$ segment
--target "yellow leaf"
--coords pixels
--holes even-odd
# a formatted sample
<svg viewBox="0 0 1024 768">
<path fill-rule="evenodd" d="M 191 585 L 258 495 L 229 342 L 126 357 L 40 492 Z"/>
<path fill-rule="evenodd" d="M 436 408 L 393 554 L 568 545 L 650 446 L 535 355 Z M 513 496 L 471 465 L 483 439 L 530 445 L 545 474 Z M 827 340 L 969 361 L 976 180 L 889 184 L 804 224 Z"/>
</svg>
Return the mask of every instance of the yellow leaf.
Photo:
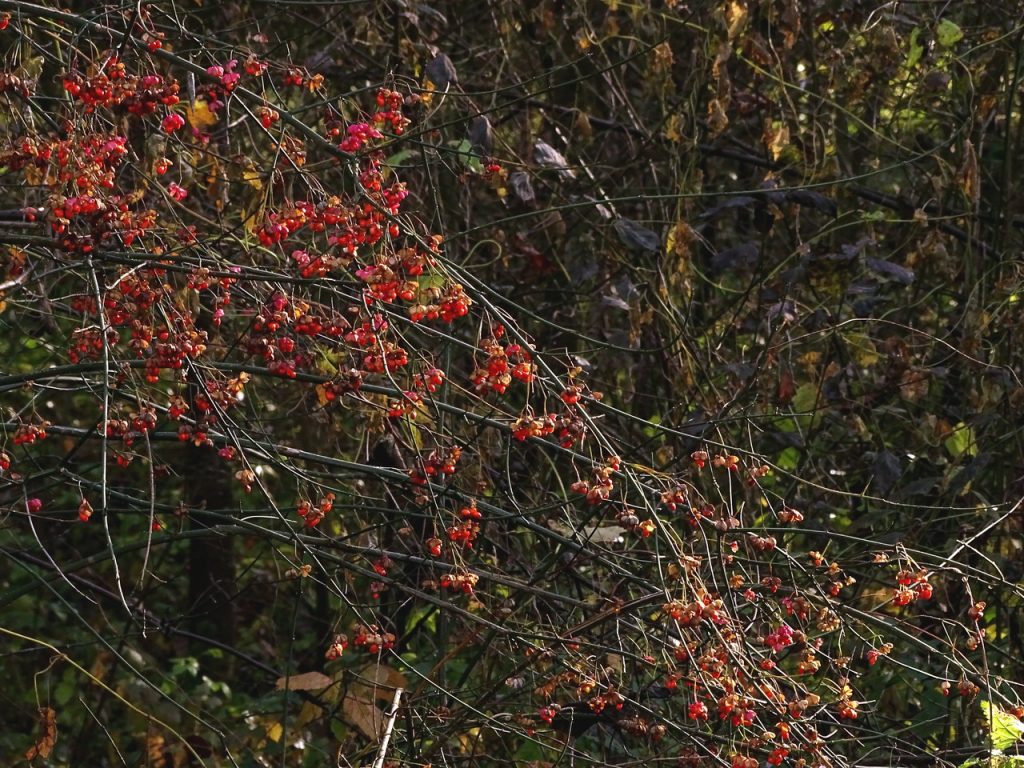
<svg viewBox="0 0 1024 768">
<path fill-rule="evenodd" d="M 265 219 L 266 199 L 266 195 L 258 195 L 248 202 L 242 204 L 241 219 L 242 223 L 250 233 L 255 234 L 262 228 Z"/>
<path fill-rule="evenodd" d="M 258 190 L 263 190 L 263 182 L 261 174 L 250 161 L 248 161 L 246 167 L 243 171 L 242 176 L 243 180 L 251 186 Z"/>
<path fill-rule="evenodd" d="M 166 768 L 167 764 L 167 760 L 165 756 L 165 741 L 162 735 L 158 734 L 149 734 L 146 739 L 146 748 L 147 766 L 152 766 L 152 768 Z"/>
<path fill-rule="evenodd" d="M 684 266 L 691 252 L 691 246 L 697 239 L 697 234 L 686 221 L 680 220 L 669 231 L 666 244 L 666 253 L 674 254 L 682 261 L 680 266 Z"/>
<path fill-rule="evenodd" d="M 271 741 L 278 742 L 280 741 L 283 735 L 283 725 L 279 722 L 275 722 L 266 727 L 266 732 L 267 736 Z"/>
<path fill-rule="evenodd" d="M 326 407 L 332 400 L 328 396 L 326 387 L 322 384 L 318 384 L 315 388 L 315 392 L 317 396 L 318 404 L 321 408 Z"/>
<path fill-rule="evenodd" d="M 630 462 L 629 466 L 636 471 L 648 475 L 658 477 L 665 479 L 670 479 L 670 475 L 654 468 L 643 464 Z"/>
<path fill-rule="evenodd" d="M 576 114 L 575 123 L 575 129 L 583 138 L 590 138 L 593 133 L 593 129 L 588 114 L 580 109 Z"/>
<path fill-rule="evenodd" d="M 782 153 L 789 144 L 790 138 L 790 132 L 787 124 L 780 121 L 768 121 L 765 126 L 763 137 L 763 141 L 770 152 L 773 160 L 778 160 Z"/>
<path fill-rule="evenodd" d="M 462 732 L 458 736 L 460 753 L 464 755 L 469 755 L 474 753 L 479 747 L 481 728 L 475 727 Z"/>
<path fill-rule="evenodd" d="M 436 91 L 436 85 L 428 79 L 425 79 L 423 83 L 423 89 L 420 94 L 420 99 L 421 103 L 428 107 L 432 104 L 434 94 Z"/>
<path fill-rule="evenodd" d="M 42 56 L 26 56 L 23 54 L 21 66 L 19 67 L 18 76 L 25 80 L 38 80 L 43 71 L 44 59 Z"/>
<path fill-rule="evenodd" d="M 862 367 L 867 368 L 877 363 L 880 357 L 874 344 L 868 335 L 860 333 L 851 333 L 846 336 L 847 344 L 852 348 L 854 357 L 858 364 Z"/>
<path fill-rule="evenodd" d="M 323 716 L 324 712 L 323 708 L 310 701 L 304 702 L 294 723 L 295 728 L 301 728 L 317 720 Z"/>
<path fill-rule="evenodd" d="M 676 143 L 680 143 L 683 139 L 683 121 L 682 116 L 678 113 L 671 115 L 666 123 L 664 133 L 666 140 Z"/>
<path fill-rule="evenodd" d="M 727 28 L 727 36 L 730 41 L 734 39 L 742 30 L 745 26 L 748 15 L 746 3 L 741 0 L 730 0 L 725 10 L 725 17 Z"/>
<path fill-rule="evenodd" d="M 186 113 L 189 124 L 194 128 L 203 131 L 217 123 L 219 118 L 211 111 L 207 102 L 202 99 L 196 99 L 193 106 L 186 106 Z"/>
</svg>

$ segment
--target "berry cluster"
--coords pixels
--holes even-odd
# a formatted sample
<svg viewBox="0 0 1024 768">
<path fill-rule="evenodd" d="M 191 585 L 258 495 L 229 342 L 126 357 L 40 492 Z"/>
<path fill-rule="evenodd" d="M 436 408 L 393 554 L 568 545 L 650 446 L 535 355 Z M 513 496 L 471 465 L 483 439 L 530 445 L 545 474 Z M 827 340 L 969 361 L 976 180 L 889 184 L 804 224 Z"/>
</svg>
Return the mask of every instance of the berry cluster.
<svg viewBox="0 0 1024 768">
<path fill-rule="evenodd" d="M 383 632 L 375 625 L 369 626 L 359 625 L 356 630 L 352 641 L 355 647 L 360 648 L 371 654 L 375 655 L 393 648 L 396 640 L 395 635 L 389 632 Z"/>
<path fill-rule="evenodd" d="M 87 113 L 99 108 L 117 109 L 139 117 L 154 113 L 159 106 L 173 106 L 179 102 L 180 85 L 175 79 L 156 74 L 139 75 L 128 72 L 126 65 L 116 56 L 111 56 L 101 70 L 89 76 L 73 73 L 64 76 L 63 88 L 74 100 L 84 105 Z"/>
<path fill-rule="evenodd" d="M 328 513 L 332 510 L 335 498 L 333 493 L 327 492 L 319 501 L 315 506 L 307 499 L 301 499 L 296 508 L 296 512 L 303 520 L 305 527 L 309 528 L 313 528 L 319 525 Z"/>
</svg>

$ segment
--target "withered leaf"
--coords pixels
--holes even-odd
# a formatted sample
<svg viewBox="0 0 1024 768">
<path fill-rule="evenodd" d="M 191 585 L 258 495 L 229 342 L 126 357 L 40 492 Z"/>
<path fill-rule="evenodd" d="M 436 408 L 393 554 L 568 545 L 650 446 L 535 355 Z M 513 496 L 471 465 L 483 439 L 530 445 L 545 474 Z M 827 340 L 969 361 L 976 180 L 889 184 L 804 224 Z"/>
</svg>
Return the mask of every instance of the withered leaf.
<svg viewBox="0 0 1024 768">
<path fill-rule="evenodd" d="M 346 720 L 368 738 L 372 740 L 379 739 L 384 727 L 385 713 L 377 704 L 377 700 L 391 701 L 397 688 L 406 686 L 404 675 L 386 665 L 369 665 L 360 670 L 360 679 L 349 686 L 342 704 L 342 712 Z"/>
<path fill-rule="evenodd" d="M 601 297 L 602 305 L 614 307 L 626 311 L 630 311 L 630 305 L 620 297 L 613 294 L 607 294 Z"/>
<path fill-rule="evenodd" d="M 528 204 L 533 203 L 537 198 L 528 174 L 523 171 L 517 171 L 510 174 L 508 178 L 510 186 L 517 197 L 523 202 Z"/>
<path fill-rule="evenodd" d="M 559 176 L 564 179 L 575 179 L 575 173 L 569 166 L 567 159 L 556 149 L 542 140 L 538 140 L 534 147 L 533 159 L 536 164 L 542 167 L 558 171 Z"/>
<path fill-rule="evenodd" d="M 322 673 L 315 671 L 280 678 L 276 681 L 275 688 L 278 690 L 318 690 L 329 687 L 335 682 L 332 678 Z"/>
<path fill-rule="evenodd" d="M 838 215 L 838 210 L 836 202 L 820 193 L 809 190 L 801 189 L 787 191 L 787 198 L 792 202 L 805 207 L 810 207 L 827 214 L 834 218 Z"/>
<path fill-rule="evenodd" d="M 619 218 L 614 221 L 613 226 L 621 242 L 632 250 L 639 251 L 657 252 L 660 248 L 660 237 L 653 231 L 632 220 L 624 218 Z"/>
<path fill-rule="evenodd" d="M 883 259 L 873 258 L 868 257 L 865 261 L 866 266 L 876 273 L 905 285 L 912 283 L 915 278 L 915 274 L 913 270 Z"/>
<path fill-rule="evenodd" d="M 471 120 L 469 130 L 468 138 L 472 147 L 483 155 L 488 155 L 492 152 L 493 142 L 492 127 L 488 118 L 484 115 L 478 115 Z"/>
<path fill-rule="evenodd" d="M 700 214 L 698 218 L 702 220 L 715 218 L 731 209 L 741 208 L 745 208 L 754 203 L 754 198 L 747 195 L 737 195 L 729 197 L 720 203 L 706 210 Z"/>
<path fill-rule="evenodd" d="M 746 242 L 721 251 L 713 256 L 711 263 L 711 269 L 716 274 L 728 271 L 746 268 L 756 264 L 760 256 L 760 246 L 754 242 Z"/>
<path fill-rule="evenodd" d="M 872 466 L 873 474 L 872 482 L 877 495 L 886 496 L 893 487 L 902 474 L 903 468 L 899 458 L 889 450 L 876 452 Z"/>
<path fill-rule="evenodd" d="M 452 61 L 448 55 L 442 52 L 438 52 L 424 67 L 424 74 L 427 80 L 434 84 L 437 90 L 443 91 L 447 90 L 450 84 L 458 84 L 458 78 L 457 71 Z"/>
<path fill-rule="evenodd" d="M 56 712 L 51 708 L 47 707 L 39 709 L 39 713 L 42 723 L 42 733 L 38 741 L 25 752 L 25 759 L 31 761 L 38 757 L 45 759 L 49 756 L 56 742 L 57 734 Z"/>
</svg>

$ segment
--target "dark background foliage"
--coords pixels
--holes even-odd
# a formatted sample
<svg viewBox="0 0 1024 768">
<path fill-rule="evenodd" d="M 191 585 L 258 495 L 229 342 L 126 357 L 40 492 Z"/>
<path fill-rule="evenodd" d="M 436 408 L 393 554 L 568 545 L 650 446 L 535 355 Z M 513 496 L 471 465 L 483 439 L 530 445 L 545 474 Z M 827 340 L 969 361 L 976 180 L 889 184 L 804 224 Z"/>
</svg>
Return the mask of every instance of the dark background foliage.
<svg viewBox="0 0 1024 768">
<path fill-rule="evenodd" d="M 1002 746 L 980 701 L 1021 717 L 1023 553 L 1021 179 L 1024 15 L 1017 3 L 886 3 L 777 0 L 704 2 L 294 2 L 0 3 L 7 27 L 0 33 L 0 378 L 5 466 L 0 482 L 0 655 L 5 673 L 0 754 L 50 765 L 670 764 L 957 765 Z M 139 108 L 89 88 L 119 65 L 179 97 Z M 360 245 L 345 255 L 336 220 L 314 227 L 334 205 Z M 384 264 L 410 294 L 372 298 Z M 367 123 L 381 134 L 346 149 L 349 126 Z M 410 362 L 381 369 L 370 357 L 401 349 Z M 65 214 L 70 200 L 101 200 L 100 213 Z M 448 308 L 452 318 L 420 320 L 418 306 Z M 334 261 L 308 272 L 296 250 Z"/>
</svg>

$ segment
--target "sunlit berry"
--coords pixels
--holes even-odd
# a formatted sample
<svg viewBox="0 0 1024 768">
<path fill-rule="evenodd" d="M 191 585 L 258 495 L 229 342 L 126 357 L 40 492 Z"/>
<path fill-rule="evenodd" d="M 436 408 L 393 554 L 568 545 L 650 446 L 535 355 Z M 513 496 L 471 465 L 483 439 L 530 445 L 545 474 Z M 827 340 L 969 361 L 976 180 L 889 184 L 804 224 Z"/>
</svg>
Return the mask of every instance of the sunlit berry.
<svg viewBox="0 0 1024 768">
<path fill-rule="evenodd" d="M 185 125 L 185 121 L 183 117 L 176 113 L 170 113 L 162 121 L 161 125 L 164 132 L 167 133 L 172 133 L 178 131 Z"/>
</svg>

